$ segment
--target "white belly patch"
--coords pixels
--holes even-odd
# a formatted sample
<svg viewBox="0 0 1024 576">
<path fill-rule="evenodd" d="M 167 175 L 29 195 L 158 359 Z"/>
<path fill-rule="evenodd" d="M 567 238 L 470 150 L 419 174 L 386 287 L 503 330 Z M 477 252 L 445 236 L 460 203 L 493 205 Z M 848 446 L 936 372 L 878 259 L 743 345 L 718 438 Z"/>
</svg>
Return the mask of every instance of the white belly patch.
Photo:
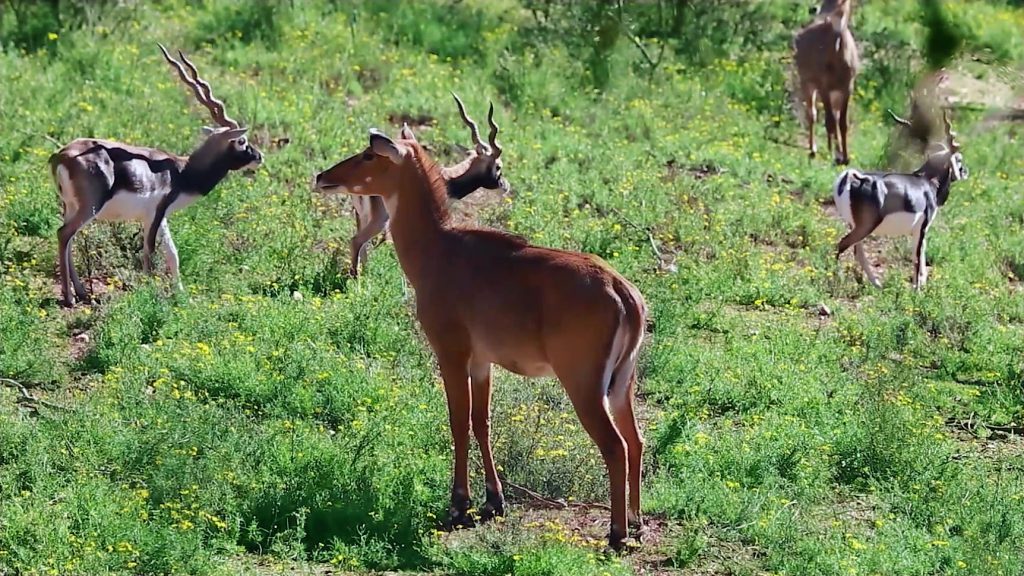
<svg viewBox="0 0 1024 576">
<path fill-rule="evenodd" d="M 157 205 L 164 195 L 152 193 L 147 195 L 133 192 L 117 191 L 110 200 L 106 202 L 96 216 L 96 220 L 113 221 L 133 221 L 144 222 L 151 218 L 155 212 Z M 168 215 L 193 203 L 199 197 L 194 194 L 180 194 L 168 210 Z"/>
<path fill-rule="evenodd" d="M 154 212 L 159 197 L 155 195 L 144 195 L 132 192 L 118 191 L 102 207 L 96 215 L 96 220 L 117 221 L 143 221 Z"/>
<path fill-rule="evenodd" d="M 899 236 L 912 234 L 922 222 L 924 218 L 924 213 L 897 212 L 889 215 L 884 218 L 882 222 L 874 231 L 871 235 L 878 236 Z"/>
</svg>

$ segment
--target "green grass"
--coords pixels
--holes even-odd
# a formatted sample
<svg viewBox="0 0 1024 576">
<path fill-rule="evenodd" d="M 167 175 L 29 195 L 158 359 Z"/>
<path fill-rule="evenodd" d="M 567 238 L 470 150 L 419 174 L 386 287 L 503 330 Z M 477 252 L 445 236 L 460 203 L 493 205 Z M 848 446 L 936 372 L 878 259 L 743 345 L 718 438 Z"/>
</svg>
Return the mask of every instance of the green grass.
<svg viewBox="0 0 1024 576">
<path fill-rule="evenodd" d="M 982 112 L 961 110 L 955 119 L 972 179 L 956 185 L 929 238 L 929 287 L 919 294 L 910 288 L 910 252 L 903 241 L 870 243 L 870 252 L 887 260 L 883 290 L 864 285 L 850 257 L 834 263 L 834 246 L 844 227 L 822 208 L 837 170 L 822 160 L 810 162 L 786 89 L 789 34 L 807 17 L 802 4 L 773 0 L 685 20 L 654 75 L 625 38 L 598 55 L 569 7 L 539 24 L 530 11 L 538 2 L 273 2 L 246 4 L 209 0 L 134 5 L 97 20 L 0 13 L 0 373 L 48 404 L 25 399 L 13 384 L 0 387 L 0 574 L 252 574 L 390 570 L 461 574 L 1020 574 L 1024 569 L 1024 440 L 1002 427 L 1024 425 L 1024 165 L 1018 126 L 981 127 Z M 544 512 L 513 489 L 506 521 L 453 536 L 435 531 L 447 504 L 451 453 L 443 391 L 390 245 L 373 250 L 364 277 L 352 282 L 337 271 L 353 227 L 344 200 L 313 196 L 310 175 L 363 147 L 369 126 L 395 131 L 388 117 L 405 113 L 438 118 L 419 138 L 441 152 L 468 139 L 447 91 L 458 91 L 479 120 L 493 98 L 513 194 L 485 204 L 473 217 L 545 245 L 598 253 L 642 289 L 655 323 L 643 350 L 640 390 L 648 448 L 644 507 L 657 529 L 656 540 L 622 559 L 600 554 L 603 511 Z M 66 312 L 57 306 L 54 273 L 59 208 L 45 161 L 60 142 L 91 135 L 187 153 L 206 119 L 168 70 L 155 45 L 185 49 L 267 154 L 266 165 L 252 176 L 232 175 L 212 195 L 171 219 L 188 294 L 175 296 L 165 282 L 140 274 L 138 226 L 94 224 L 76 240 L 76 263 L 101 296 L 98 304 Z M 607 489 L 600 457 L 578 425 L 557 383 L 496 374 L 494 447 L 504 478 L 554 499 L 604 503 Z M 866 59 L 852 110 L 851 149 L 855 165 L 874 168 L 890 136 L 884 108 L 904 109 L 925 36 L 914 3 L 886 0 L 859 4 L 853 22 Z M 965 50 L 957 67 L 990 63 L 989 77 L 1020 80 L 1024 12 L 1004 1 L 945 3 Z M 675 273 L 660 268 L 650 242 L 675 259 Z M 653 12 L 635 15 L 640 33 L 652 38 Z M 481 468 L 473 461 L 477 502 L 483 493 Z"/>
</svg>

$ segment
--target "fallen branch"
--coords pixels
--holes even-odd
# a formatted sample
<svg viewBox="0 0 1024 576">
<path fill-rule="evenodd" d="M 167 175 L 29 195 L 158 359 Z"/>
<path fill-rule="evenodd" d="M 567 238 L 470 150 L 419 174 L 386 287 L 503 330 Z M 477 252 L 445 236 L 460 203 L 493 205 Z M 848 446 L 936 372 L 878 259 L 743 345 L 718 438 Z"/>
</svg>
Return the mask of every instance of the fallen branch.
<svg viewBox="0 0 1024 576">
<path fill-rule="evenodd" d="M 1024 436 L 1024 425 L 1017 425 L 1013 424 L 1007 425 L 995 425 L 974 421 L 975 414 L 971 414 L 970 418 L 966 420 L 962 420 L 954 418 L 948 418 L 945 424 L 974 434 L 979 428 L 983 428 L 995 434 L 1006 436 L 1013 435 L 1020 436 Z"/>
<path fill-rule="evenodd" d="M 503 484 L 523 494 L 547 508 L 558 509 L 564 509 L 572 507 L 588 509 L 595 508 L 605 510 L 611 510 L 610 506 L 604 504 L 576 502 L 567 502 L 563 500 L 553 500 L 525 487 L 513 483 L 506 480 Z"/>
<path fill-rule="evenodd" d="M 31 137 L 40 137 L 45 139 L 55 146 L 59 148 L 63 146 L 63 144 L 52 137 L 45 133 L 40 133 L 32 132 L 26 129 L 22 128 L 15 128 L 20 132 L 25 135 Z"/>
<path fill-rule="evenodd" d="M 674 255 L 670 257 L 665 256 L 658 247 L 657 242 L 649 228 L 642 227 L 631 220 L 619 210 L 611 207 L 610 211 L 614 213 L 617 218 L 632 228 L 645 235 L 652 250 L 659 263 L 659 268 L 665 271 L 676 272 L 677 268 L 675 264 L 676 257 Z"/>
<path fill-rule="evenodd" d="M 30 393 L 24 385 L 12 379 L 0 377 L 0 384 L 13 388 L 18 391 L 19 395 L 16 402 L 20 404 L 30 404 L 63 411 L 71 411 L 72 409 L 63 405 L 52 402 L 38 397 Z"/>
</svg>

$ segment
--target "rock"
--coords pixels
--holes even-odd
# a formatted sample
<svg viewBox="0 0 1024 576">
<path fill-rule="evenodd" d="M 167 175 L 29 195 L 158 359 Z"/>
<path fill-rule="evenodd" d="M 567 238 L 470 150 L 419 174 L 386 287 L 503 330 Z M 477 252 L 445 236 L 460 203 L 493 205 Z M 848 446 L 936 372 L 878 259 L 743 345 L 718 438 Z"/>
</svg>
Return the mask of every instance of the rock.
<svg viewBox="0 0 1024 576">
<path fill-rule="evenodd" d="M 823 318 L 832 317 L 832 312 L 828 306 L 823 303 L 818 305 L 817 312 L 819 317 Z"/>
<path fill-rule="evenodd" d="M 296 290 L 292 292 L 292 299 L 296 301 L 302 301 L 303 297 L 302 293 Z"/>
</svg>

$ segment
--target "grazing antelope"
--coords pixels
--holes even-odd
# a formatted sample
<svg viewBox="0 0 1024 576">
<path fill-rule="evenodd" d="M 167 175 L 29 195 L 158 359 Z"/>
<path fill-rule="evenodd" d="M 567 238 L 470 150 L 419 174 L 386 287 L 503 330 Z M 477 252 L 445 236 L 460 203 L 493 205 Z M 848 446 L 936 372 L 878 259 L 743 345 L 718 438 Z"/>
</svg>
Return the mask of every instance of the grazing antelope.
<svg viewBox="0 0 1024 576">
<path fill-rule="evenodd" d="M 969 175 L 948 118 L 944 114 L 945 141 L 936 143 L 938 149 L 932 152 L 921 167 L 911 174 L 870 172 L 866 173 L 851 169 L 841 172 L 834 186 L 834 200 L 840 216 L 852 229 L 838 242 L 837 259 L 852 246 L 857 260 L 872 284 L 878 288 L 881 284 L 867 258 L 861 242 L 870 235 L 887 236 L 914 235 L 915 259 L 914 288 L 923 288 L 927 279 L 927 269 L 925 257 L 926 235 L 940 208 L 947 200 L 952 182 L 967 179 Z"/>
<path fill-rule="evenodd" d="M 449 514 L 452 525 L 472 525 L 468 476 L 468 443 L 471 428 L 480 447 L 485 474 L 486 501 L 480 512 L 483 519 L 504 514 L 504 497 L 493 459 L 489 437 L 492 363 L 527 377 L 556 376 L 564 387 L 584 428 L 599 448 L 608 469 L 612 507 L 609 545 L 620 550 L 627 536 L 627 524 L 639 534 L 642 442 L 633 407 L 637 357 L 645 327 L 646 307 L 639 291 L 597 256 L 533 246 L 520 237 L 494 230 L 465 228 L 452 225 L 446 208 L 447 186 L 439 168 L 415 140 L 394 140 L 371 128 L 368 148 L 317 175 L 314 183 L 319 190 L 336 190 L 351 194 L 381 196 L 391 217 L 391 234 L 400 265 L 416 294 L 416 315 L 437 358 L 446 393 L 454 448 L 454 476 Z"/>
<path fill-rule="evenodd" d="M 467 114 L 463 103 L 459 97 L 452 93 L 464 123 L 469 127 L 475 147 L 471 150 L 464 149 L 466 159 L 452 166 L 440 168 L 446 183 L 449 198 L 460 199 L 481 188 L 508 192 L 508 182 L 502 175 L 501 148 L 496 139 L 499 129 L 493 119 L 494 109 L 492 102 L 488 111 L 487 119 L 490 129 L 488 144 L 482 143 L 477 125 Z M 354 277 L 358 275 L 360 264 L 366 260 L 367 246 L 371 239 L 386 229 L 388 222 L 388 214 L 382 198 L 378 196 L 353 196 L 352 201 L 357 223 L 357 233 L 351 238 L 351 257 L 350 274 Z M 402 126 L 400 139 L 417 140 L 407 124 Z"/>
<path fill-rule="evenodd" d="M 79 301 L 88 301 L 88 295 L 73 266 L 70 244 L 78 231 L 94 219 L 110 221 L 141 221 L 144 227 L 143 270 L 151 272 L 151 258 L 157 235 L 161 237 L 168 271 L 177 288 L 182 289 L 179 274 L 179 259 L 166 219 L 169 214 L 208 194 L 229 172 L 259 166 L 263 160 L 262 153 L 245 139 L 246 129 L 225 114 L 224 103 L 213 96 L 210 85 L 200 77 L 194 64 L 179 50 L 180 63 L 172 57 L 163 46 L 159 45 L 164 57 L 194 94 L 198 102 L 208 109 L 219 128 L 203 128 L 207 138 L 190 156 L 179 156 L 156 149 L 133 146 L 113 141 L 88 138 L 76 139 L 51 156 L 49 161 L 62 203 L 63 224 L 58 231 L 58 261 L 63 303 L 72 306 L 71 283 Z"/>
<path fill-rule="evenodd" d="M 836 164 L 848 164 L 849 156 L 847 143 L 848 123 L 848 109 L 856 75 L 860 66 L 857 45 L 849 28 L 852 0 L 826 0 L 819 8 L 818 14 L 814 21 L 799 31 L 793 40 L 794 54 L 800 94 L 804 104 L 808 133 L 810 157 L 815 157 L 817 152 L 814 136 L 814 130 L 817 114 L 816 100 L 820 96 L 824 109 L 829 152 L 833 152 L 833 141 L 835 141 L 834 156 Z"/>
</svg>

